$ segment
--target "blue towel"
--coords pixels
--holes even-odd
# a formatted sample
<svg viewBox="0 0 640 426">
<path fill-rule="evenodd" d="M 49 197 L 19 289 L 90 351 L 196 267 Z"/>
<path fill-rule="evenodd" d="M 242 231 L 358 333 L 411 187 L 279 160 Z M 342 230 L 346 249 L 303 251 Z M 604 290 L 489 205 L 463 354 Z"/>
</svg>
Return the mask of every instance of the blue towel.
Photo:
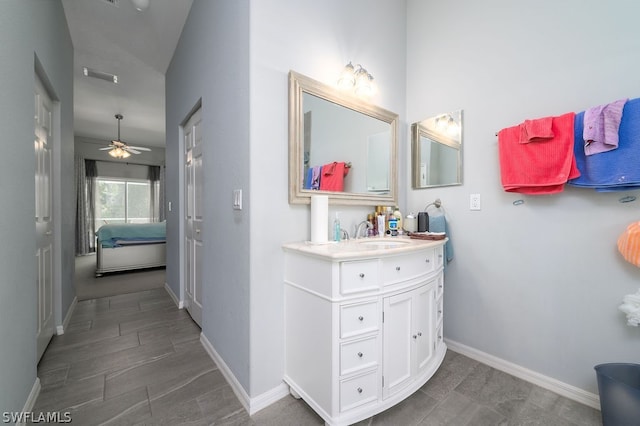
<svg viewBox="0 0 640 426">
<path fill-rule="evenodd" d="M 444 232 L 449 239 L 445 244 L 444 251 L 445 249 L 445 265 L 453 259 L 453 249 L 452 244 L 451 237 L 448 230 L 448 225 L 444 214 L 437 215 L 429 215 L 429 232 Z"/>
<path fill-rule="evenodd" d="M 594 155 L 586 156 L 584 150 L 583 130 L 584 120 L 584 111 L 576 114 L 574 122 L 574 153 L 581 176 L 568 181 L 569 185 L 594 189 L 599 192 L 626 191 L 640 188 L 640 141 L 640 97 L 628 101 L 624 107 L 619 129 L 619 144 L 617 149 Z"/>
<path fill-rule="evenodd" d="M 312 177 L 313 169 L 311 168 L 309 168 L 306 175 L 303 187 L 303 189 L 312 189 Z"/>
</svg>

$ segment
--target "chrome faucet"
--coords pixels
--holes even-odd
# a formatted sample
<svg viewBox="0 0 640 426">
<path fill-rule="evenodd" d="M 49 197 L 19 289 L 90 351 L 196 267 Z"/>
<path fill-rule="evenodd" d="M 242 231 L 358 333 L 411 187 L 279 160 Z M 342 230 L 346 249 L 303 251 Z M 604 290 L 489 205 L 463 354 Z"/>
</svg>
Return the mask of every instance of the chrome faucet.
<svg viewBox="0 0 640 426">
<path fill-rule="evenodd" d="M 373 225 L 367 220 L 365 220 L 358 224 L 355 235 L 356 240 L 357 239 L 361 238 L 361 234 L 363 225 L 364 225 L 365 232 L 366 231 L 373 228 Z M 364 237 L 368 236 L 365 233 Z"/>
</svg>

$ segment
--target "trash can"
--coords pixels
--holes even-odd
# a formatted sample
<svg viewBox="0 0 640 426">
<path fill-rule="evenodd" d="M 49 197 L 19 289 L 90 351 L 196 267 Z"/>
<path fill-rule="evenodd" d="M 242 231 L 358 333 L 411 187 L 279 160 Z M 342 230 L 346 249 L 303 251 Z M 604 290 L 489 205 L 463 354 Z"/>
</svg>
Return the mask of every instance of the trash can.
<svg viewBox="0 0 640 426">
<path fill-rule="evenodd" d="M 596 370 L 603 426 L 618 426 L 635 425 L 640 424 L 640 364 L 626 363 L 608 363 L 594 366 Z"/>
</svg>

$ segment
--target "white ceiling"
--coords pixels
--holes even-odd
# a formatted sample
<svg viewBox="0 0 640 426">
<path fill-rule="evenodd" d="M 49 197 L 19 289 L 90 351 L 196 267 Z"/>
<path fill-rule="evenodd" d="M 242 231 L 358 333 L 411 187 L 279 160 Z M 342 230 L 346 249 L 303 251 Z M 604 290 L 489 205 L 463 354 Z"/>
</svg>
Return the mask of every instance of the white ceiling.
<svg viewBox="0 0 640 426">
<path fill-rule="evenodd" d="M 121 123 L 121 139 L 129 144 L 154 147 L 165 145 L 165 73 L 173 54 L 193 0 L 150 0 L 150 6 L 144 11 L 137 11 L 130 0 L 62 0 L 65 13 L 74 48 L 74 130 L 75 136 L 104 140 L 106 144 L 117 137 L 117 121 L 114 114 L 121 113 L 124 117 Z M 83 76 L 83 66 L 118 76 L 118 84 Z"/>
</svg>

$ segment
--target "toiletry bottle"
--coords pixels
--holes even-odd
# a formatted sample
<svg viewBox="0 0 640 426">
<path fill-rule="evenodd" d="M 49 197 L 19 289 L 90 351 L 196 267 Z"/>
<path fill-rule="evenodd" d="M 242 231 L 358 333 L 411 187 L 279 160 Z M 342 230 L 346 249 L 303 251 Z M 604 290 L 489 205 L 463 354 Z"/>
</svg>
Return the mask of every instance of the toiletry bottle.
<svg viewBox="0 0 640 426">
<path fill-rule="evenodd" d="M 334 241 L 340 242 L 341 238 L 341 227 L 339 217 L 339 215 L 336 211 L 335 216 L 335 218 L 333 223 Z"/>
<path fill-rule="evenodd" d="M 393 215 L 396 218 L 397 222 L 397 229 L 399 234 L 403 234 L 403 221 L 402 214 L 399 210 L 399 206 L 396 206 Z"/>
<path fill-rule="evenodd" d="M 385 215 L 381 213 L 376 217 L 377 221 L 378 236 L 383 237 L 385 234 L 386 224 L 386 220 Z"/>
<path fill-rule="evenodd" d="M 389 220 L 388 221 L 388 227 L 389 229 L 388 234 L 391 236 L 397 236 L 398 234 L 398 222 L 397 218 L 393 215 L 391 215 Z"/>
<path fill-rule="evenodd" d="M 370 212 L 367 217 L 367 222 L 368 220 L 369 225 L 367 228 L 367 237 L 371 237 L 375 235 L 375 222 L 374 215 Z"/>
<path fill-rule="evenodd" d="M 390 220 L 391 220 L 393 216 L 393 212 L 392 207 L 388 206 L 384 206 L 385 224 L 385 234 L 387 235 L 391 235 L 391 231 L 389 226 Z"/>
</svg>

